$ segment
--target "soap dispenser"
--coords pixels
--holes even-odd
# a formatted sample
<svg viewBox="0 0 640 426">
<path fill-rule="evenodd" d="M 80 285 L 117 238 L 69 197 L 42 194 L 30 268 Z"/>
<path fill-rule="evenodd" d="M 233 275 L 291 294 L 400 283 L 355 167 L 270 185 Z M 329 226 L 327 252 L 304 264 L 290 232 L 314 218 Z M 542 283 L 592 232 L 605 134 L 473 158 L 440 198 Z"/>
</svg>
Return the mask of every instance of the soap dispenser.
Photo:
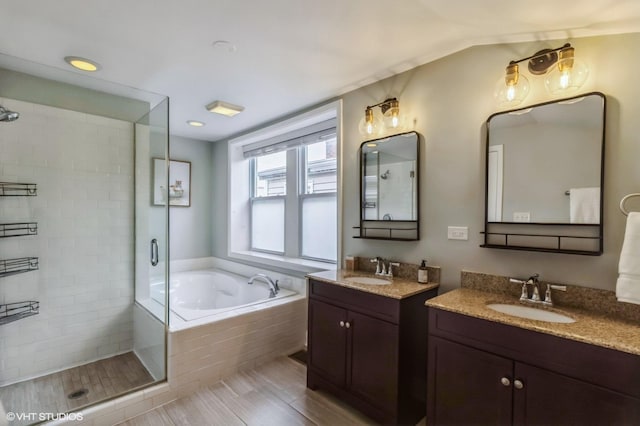
<svg viewBox="0 0 640 426">
<path fill-rule="evenodd" d="M 418 270 L 418 283 L 425 284 L 429 283 L 428 282 L 428 269 L 426 265 L 426 260 L 422 260 L 421 264 Z"/>
</svg>

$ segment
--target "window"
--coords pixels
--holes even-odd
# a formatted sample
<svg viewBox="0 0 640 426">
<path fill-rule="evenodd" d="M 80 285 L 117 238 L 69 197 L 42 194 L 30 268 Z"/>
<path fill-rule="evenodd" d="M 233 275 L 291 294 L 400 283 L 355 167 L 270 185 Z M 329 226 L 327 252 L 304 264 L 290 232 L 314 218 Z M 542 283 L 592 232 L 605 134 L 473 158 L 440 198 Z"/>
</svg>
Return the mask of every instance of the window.
<svg viewBox="0 0 640 426">
<path fill-rule="evenodd" d="M 328 268 L 327 263 L 336 263 L 338 257 L 339 225 L 338 207 L 339 177 L 338 169 L 339 141 L 336 130 L 340 101 L 229 141 L 229 204 L 228 253 L 230 257 L 268 265 L 308 272 Z"/>
<path fill-rule="evenodd" d="M 302 222 L 301 229 L 301 257 L 319 259 L 335 261 L 337 257 L 337 247 L 335 237 L 337 226 L 337 199 L 336 195 L 337 189 L 337 171 L 336 140 L 335 136 L 330 139 L 305 146 L 302 155 L 304 159 L 303 178 L 304 190 L 300 197 Z"/>
<path fill-rule="evenodd" d="M 287 151 L 256 157 L 251 160 L 250 176 L 252 189 L 251 200 L 251 249 L 280 254 L 284 254 L 285 242 L 285 207 L 287 168 Z"/>
<path fill-rule="evenodd" d="M 251 186 L 251 250 L 316 260 L 335 262 L 337 257 L 337 245 L 336 241 L 337 221 L 336 215 L 337 171 L 336 139 L 335 128 L 330 128 L 330 132 L 307 139 L 315 141 L 290 148 L 291 140 L 284 151 L 252 157 L 248 178 Z M 287 192 L 288 187 L 295 188 L 291 191 Z"/>
</svg>

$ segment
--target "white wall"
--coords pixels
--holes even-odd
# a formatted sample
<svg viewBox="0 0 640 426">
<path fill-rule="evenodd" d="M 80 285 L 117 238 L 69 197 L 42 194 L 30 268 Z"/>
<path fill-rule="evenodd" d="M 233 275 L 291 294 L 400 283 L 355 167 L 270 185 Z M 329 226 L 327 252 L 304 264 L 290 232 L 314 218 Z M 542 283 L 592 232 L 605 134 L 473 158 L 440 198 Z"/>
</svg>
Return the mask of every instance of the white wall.
<svg viewBox="0 0 640 426">
<path fill-rule="evenodd" d="M 640 189 L 640 168 L 636 165 L 640 154 L 640 135 L 637 118 L 640 113 L 640 100 L 633 86 L 640 61 L 640 34 L 571 39 L 577 55 L 590 66 L 590 76 L 582 92 L 601 91 L 607 95 L 607 107 L 604 203 L 604 254 L 598 257 L 501 250 L 480 248 L 484 216 L 484 124 L 489 116 L 498 110 L 493 97 L 494 86 L 510 60 L 528 56 L 543 48 L 561 46 L 566 40 L 482 46 L 473 47 L 346 94 L 343 98 L 343 167 L 342 253 L 363 256 L 381 256 L 415 264 L 425 257 L 432 264 L 441 266 L 443 291 L 458 287 L 461 269 L 513 276 L 524 276 L 538 271 L 544 279 L 591 287 L 613 290 L 617 274 L 617 264 L 624 231 L 625 218 L 617 209 L 621 196 Z M 397 97 L 408 126 L 403 130 L 415 130 L 422 134 L 420 199 L 421 240 L 417 242 L 400 242 L 353 239 L 354 229 L 359 221 L 359 187 L 358 148 L 362 140 L 357 128 L 365 107 L 392 96 Z M 216 143 L 214 147 L 214 197 L 221 203 L 214 208 L 214 256 L 226 257 L 226 215 L 223 203 L 226 197 L 226 143 Z M 532 94 L 526 103 L 533 104 L 550 100 L 544 89 L 542 77 L 530 76 Z M 469 241 L 447 241 L 448 225 L 469 226 Z"/>
<path fill-rule="evenodd" d="M 133 128 L 132 123 L 9 99 L 0 99 L 1 104 L 21 114 L 19 120 L 11 123 L 0 123 L 0 180 L 33 183 L 38 184 L 38 195 L 34 197 L 0 198 L 0 222 L 38 221 L 38 236 L 0 239 L 0 259 L 37 255 L 41 261 L 39 270 L 0 279 L 0 304 L 34 299 L 40 302 L 40 314 L 8 324 L 0 327 L 0 385 L 130 350 L 132 345 L 133 257 Z"/>
</svg>

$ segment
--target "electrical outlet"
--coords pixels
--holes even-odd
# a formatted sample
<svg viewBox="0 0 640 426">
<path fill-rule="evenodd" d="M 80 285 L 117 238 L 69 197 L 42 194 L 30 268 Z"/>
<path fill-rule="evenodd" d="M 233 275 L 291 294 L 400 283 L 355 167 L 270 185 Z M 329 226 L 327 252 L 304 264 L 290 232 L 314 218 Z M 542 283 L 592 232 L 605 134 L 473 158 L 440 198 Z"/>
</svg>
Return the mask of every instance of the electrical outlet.
<svg viewBox="0 0 640 426">
<path fill-rule="evenodd" d="M 468 227 L 450 226 L 448 228 L 448 239 L 451 240 L 468 240 Z"/>
<path fill-rule="evenodd" d="M 513 222 L 530 222 L 530 212 L 514 212 L 513 215 Z"/>
</svg>

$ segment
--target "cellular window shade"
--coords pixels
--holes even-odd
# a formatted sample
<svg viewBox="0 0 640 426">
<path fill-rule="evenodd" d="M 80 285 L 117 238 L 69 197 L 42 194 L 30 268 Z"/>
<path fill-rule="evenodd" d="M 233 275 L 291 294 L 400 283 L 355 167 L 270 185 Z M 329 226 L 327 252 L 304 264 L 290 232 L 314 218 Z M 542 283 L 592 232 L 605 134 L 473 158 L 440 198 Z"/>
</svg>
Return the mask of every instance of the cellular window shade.
<svg viewBox="0 0 640 426">
<path fill-rule="evenodd" d="M 243 146 L 243 154 L 245 158 L 250 158 L 295 148 L 299 146 L 308 145 L 335 137 L 336 133 L 336 119 L 331 119 L 318 123 L 278 135 L 268 139 Z"/>
</svg>

